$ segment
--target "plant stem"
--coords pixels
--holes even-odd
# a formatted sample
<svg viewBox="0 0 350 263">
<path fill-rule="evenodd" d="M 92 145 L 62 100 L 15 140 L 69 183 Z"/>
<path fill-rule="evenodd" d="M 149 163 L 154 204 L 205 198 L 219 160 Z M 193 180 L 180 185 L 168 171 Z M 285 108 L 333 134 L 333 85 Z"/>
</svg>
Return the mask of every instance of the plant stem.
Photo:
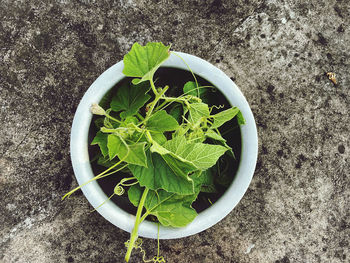
<svg viewBox="0 0 350 263">
<path fill-rule="evenodd" d="M 157 94 L 153 102 L 152 101 L 152 105 L 151 107 L 148 111 L 146 117 L 143 122 L 146 122 L 151 115 L 155 107 L 155 106 L 164 93 L 168 90 L 169 86 L 165 86 L 163 90 L 159 93 L 157 93 Z"/>
<path fill-rule="evenodd" d="M 119 165 L 120 163 L 124 161 L 125 160 L 121 160 L 115 164 L 104 171 L 88 181 L 80 185 L 74 189 L 67 193 L 62 197 L 62 201 L 63 200 L 67 197 L 68 197 L 76 191 L 78 190 L 89 183 L 98 179 L 105 177 L 121 170 L 125 168 L 129 164 L 127 164 L 116 170 L 109 173 L 106 172 L 108 172 Z"/>
<path fill-rule="evenodd" d="M 148 140 L 151 145 L 153 141 L 153 140 L 151 135 L 149 131 L 147 129 L 146 134 L 147 140 Z"/>
<path fill-rule="evenodd" d="M 146 211 L 143 216 L 142 216 L 140 220 L 141 222 L 145 220 L 148 215 L 150 214 L 149 211 Z"/>
<path fill-rule="evenodd" d="M 144 117 L 138 112 L 137 111 L 137 116 L 141 121 L 144 120 Z"/>
<path fill-rule="evenodd" d="M 190 67 L 186 62 L 180 55 L 175 52 L 172 52 L 173 54 L 180 58 L 190 71 L 195 81 L 197 89 L 198 95 L 199 98 L 198 83 L 197 79 L 194 73 Z"/>
<path fill-rule="evenodd" d="M 105 116 L 110 119 L 120 124 L 123 123 L 121 121 L 113 117 L 106 113 Z"/>
<path fill-rule="evenodd" d="M 151 78 L 150 82 L 153 93 L 154 91 L 155 96 L 159 95 L 158 94 L 158 93 L 154 84 L 153 80 Z"/>
<path fill-rule="evenodd" d="M 156 109 L 157 110 L 158 110 L 164 106 L 167 102 L 168 101 L 165 101 L 159 105 Z"/>
<path fill-rule="evenodd" d="M 108 173 L 101 176 L 100 175 L 98 179 L 100 179 L 113 174 L 120 171 L 121 170 L 127 167 L 129 165 L 127 164 L 124 165 L 120 168 L 111 172 Z"/>
<path fill-rule="evenodd" d="M 158 221 L 157 228 L 157 258 L 159 258 L 160 250 L 159 234 L 159 228 L 160 224 Z"/>
<path fill-rule="evenodd" d="M 137 211 L 135 224 L 133 229 L 131 235 L 127 251 L 125 258 L 125 261 L 128 262 L 130 258 L 132 250 L 133 250 L 136 239 L 137 241 L 138 236 L 138 232 L 139 224 L 142 222 L 141 217 L 142 212 L 145 201 L 148 193 L 149 189 L 146 187 L 142 195 Z"/>
<path fill-rule="evenodd" d="M 100 130 L 105 133 L 112 133 L 120 131 L 126 132 L 127 131 L 130 129 L 131 130 L 135 130 L 139 132 L 140 132 L 143 130 L 141 129 L 135 125 L 132 125 L 135 127 L 126 127 L 110 128 L 102 127 Z"/>
<path fill-rule="evenodd" d="M 181 103 L 183 102 L 187 102 L 187 100 L 183 98 L 168 97 L 164 97 L 161 99 L 164 99 L 167 104 L 167 102 L 171 102 L 173 101 Z"/>
</svg>

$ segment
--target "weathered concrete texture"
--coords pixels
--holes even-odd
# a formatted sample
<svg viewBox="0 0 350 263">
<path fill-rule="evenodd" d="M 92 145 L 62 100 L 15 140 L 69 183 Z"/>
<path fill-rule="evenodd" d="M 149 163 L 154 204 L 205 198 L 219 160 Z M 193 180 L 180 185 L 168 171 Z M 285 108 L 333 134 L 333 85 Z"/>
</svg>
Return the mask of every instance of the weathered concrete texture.
<svg viewBox="0 0 350 263">
<path fill-rule="evenodd" d="M 173 49 L 194 54 L 213 63 L 233 78 L 246 96 L 256 117 L 260 141 L 259 158 L 254 179 L 245 197 L 231 214 L 214 227 L 200 234 L 179 240 L 161 241 L 161 251 L 169 262 L 272 262 L 276 263 L 299 262 L 349 262 L 350 210 L 350 143 L 349 139 L 350 75 L 350 3 L 346 0 L 302 0 L 162 1 L 124 0 L 120 1 L 64 0 L 45 3 L 33 0 L 23 1 L 0 1 L 0 103 L 1 107 L 0 122 L 0 221 L 1 229 L 0 262 L 121 262 L 125 251 L 123 242 L 128 238 L 128 234 L 112 226 L 96 213 L 88 213 L 91 209 L 83 195 L 79 194 L 62 203 L 59 197 L 76 185 L 69 158 L 69 139 L 70 127 L 77 104 L 91 83 L 107 68 L 120 60 L 134 42 L 161 41 L 172 44 Z M 156 241 L 148 240 L 143 245 L 150 255 L 156 252 Z M 324 74 L 329 71 L 336 72 L 338 85 L 333 85 Z M 141 262 L 140 254 L 135 253 L 132 259 L 136 262 Z"/>
</svg>

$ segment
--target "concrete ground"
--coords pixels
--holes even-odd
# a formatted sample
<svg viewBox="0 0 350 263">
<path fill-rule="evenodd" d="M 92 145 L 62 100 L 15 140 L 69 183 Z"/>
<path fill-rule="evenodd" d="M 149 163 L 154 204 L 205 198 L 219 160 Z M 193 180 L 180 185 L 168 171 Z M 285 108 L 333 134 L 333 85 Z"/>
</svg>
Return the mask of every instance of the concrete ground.
<svg viewBox="0 0 350 263">
<path fill-rule="evenodd" d="M 164 240 L 160 242 L 162 255 L 170 262 L 229 262 L 236 263 L 259 262 L 286 263 L 290 262 L 313 263 L 337 263 L 350 261 L 350 157 L 350 113 L 350 2 L 346 0 L 251 0 L 211 1 L 119 0 L 110 1 L 100 0 L 12 1 L 0 0 L 0 124 L 0 262 L 50 263 L 57 262 L 122 262 L 125 253 L 124 242 L 129 235 L 109 223 L 97 213 L 90 213 L 91 207 L 81 193 L 62 203 L 61 196 L 76 185 L 69 157 L 69 133 L 75 109 L 87 88 L 108 67 L 121 60 L 134 42 L 160 41 L 172 44 L 172 49 L 193 54 L 211 62 L 233 79 L 245 95 L 255 115 L 259 136 L 259 156 L 256 170 L 251 186 L 240 203 L 222 222 L 197 235 L 177 240 Z M 156 241 L 144 239 L 144 248 L 150 257 L 156 253 Z M 336 73 L 337 85 L 333 84 L 326 75 L 327 71 Z M 141 262 L 141 253 L 133 253 L 132 262 Z"/>
</svg>

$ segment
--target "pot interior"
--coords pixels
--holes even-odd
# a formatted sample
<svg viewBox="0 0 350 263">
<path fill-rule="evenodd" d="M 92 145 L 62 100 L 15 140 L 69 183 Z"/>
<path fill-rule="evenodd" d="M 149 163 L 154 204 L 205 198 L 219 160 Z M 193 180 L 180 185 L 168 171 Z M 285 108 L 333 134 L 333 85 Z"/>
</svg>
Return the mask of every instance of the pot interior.
<svg viewBox="0 0 350 263">
<path fill-rule="evenodd" d="M 226 123 L 219 129 L 224 138 L 227 140 L 227 143 L 232 149 L 236 158 L 228 162 L 222 163 L 228 171 L 228 176 L 223 177 L 222 184 L 216 184 L 217 193 L 200 193 L 197 199 L 192 205 L 198 213 L 209 207 L 221 197 L 234 178 L 238 167 L 241 155 L 241 131 L 235 117 L 234 119 Z M 168 96 L 178 96 L 182 94 L 182 88 L 186 82 L 194 80 L 192 74 L 188 71 L 176 68 L 162 67 L 158 69 L 154 78 L 157 87 L 163 87 L 168 84 L 170 88 L 167 93 Z M 115 185 L 124 177 L 130 175 L 120 172 L 98 180 L 99 185 L 107 196 L 111 196 L 113 193 Z M 225 97 L 217 88 L 213 87 L 208 89 L 208 93 L 207 97 L 209 106 L 214 105 L 224 105 L 220 110 L 229 108 L 231 105 Z M 111 201 L 118 205 L 120 208 L 131 214 L 136 214 L 136 208 L 129 201 L 127 194 L 127 188 L 125 194 L 121 196 L 114 195 L 111 199 Z M 94 135 L 98 131 L 94 123 L 96 116 L 94 116 L 90 125 L 88 142 L 89 146 L 89 154 L 90 160 L 93 160 L 99 151 L 98 145 L 90 145 Z M 107 168 L 98 165 L 96 161 L 92 161 L 91 163 L 93 171 L 95 175 L 105 170 Z M 110 99 L 116 92 L 119 86 L 125 81 L 131 81 L 131 78 L 125 78 L 113 87 L 109 92 Z M 213 86 L 212 84 L 203 78 L 196 75 L 197 81 L 202 86 Z M 214 107 L 213 114 L 217 111 Z"/>
</svg>

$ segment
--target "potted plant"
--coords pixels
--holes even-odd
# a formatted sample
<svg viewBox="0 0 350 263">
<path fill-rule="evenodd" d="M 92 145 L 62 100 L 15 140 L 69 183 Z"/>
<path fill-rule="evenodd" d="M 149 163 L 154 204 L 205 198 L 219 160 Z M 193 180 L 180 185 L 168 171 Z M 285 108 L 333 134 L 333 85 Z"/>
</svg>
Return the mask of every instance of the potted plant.
<svg viewBox="0 0 350 263">
<path fill-rule="evenodd" d="M 67 197 L 80 188 L 93 207 L 104 217 L 118 227 L 131 233 L 130 239 L 126 244 L 127 250 L 125 259 L 128 263 L 133 248 L 138 246 L 138 236 L 165 239 L 179 238 L 195 234 L 208 228 L 221 220 L 233 209 L 243 196 L 248 187 L 254 172 L 257 156 L 257 134 L 254 118 L 246 100 L 235 84 L 221 71 L 209 63 L 197 57 L 179 52 L 170 52 L 170 46 L 166 46 L 161 43 L 148 43 L 145 47 L 135 43 L 129 53 L 124 56 L 124 60 L 116 64 L 103 73 L 90 87 L 79 104 L 73 122 L 71 136 L 71 155 L 74 172 L 80 186 L 65 195 Z M 114 202 L 107 202 L 110 198 L 96 180 L 120 173 L 112 195 L 126 195 L 130 201 L 130 206 L 137 207 L 136 214 L 131 214 L 117 206 Z M 157 73 L 163 69 L 172 71 L 167 67 L 188 72 L 193 78 L 180 87 L 170 87 Z M 202 191 L 209 194 L 218 192 L 217 185 L 228 187 L 213 204 L 209 197 L 207 208 L 198 213 L 192 206 Z M 236 124 L 235 130 L 239 132 L 239 149 L 235 152 L 221 133 L 231 131 L 232 121 Z M 94 176 L 89 150 L 90 144 L 98 146 L 97 162 L 106 168 Z M 209 104 L 210 97 L 226 99 L 230 107 Z M 230 170 L 232 162 L 237 164 L 236 172 Z M 182 74 L 175 76 L 172 80 L 182 79 Z M 225 176 L 218 176 L 225 169 Z M 91 129 L 94 136 L 89 140 Z M 215 95 L 215 91 L 221 91 Z"/>
</svg>

